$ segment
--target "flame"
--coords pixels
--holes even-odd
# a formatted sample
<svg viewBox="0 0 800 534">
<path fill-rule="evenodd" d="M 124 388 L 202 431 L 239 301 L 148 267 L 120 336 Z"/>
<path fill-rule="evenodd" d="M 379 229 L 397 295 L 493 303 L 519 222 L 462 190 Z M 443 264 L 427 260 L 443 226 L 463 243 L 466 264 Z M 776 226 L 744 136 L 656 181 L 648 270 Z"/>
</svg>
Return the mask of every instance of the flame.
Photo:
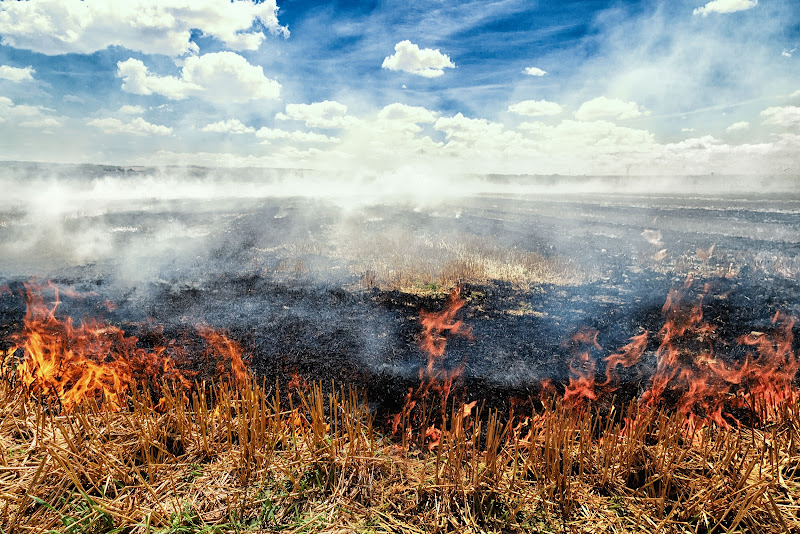
<svg viewBox="0 0 800 534">
<path fill-rule="evenodd" d="M 300 376 L 296 370 L 293 370 L 290 374 L 290 380 L 287 385 L 288 390 L 307 391 L 309 387 L 307 382 L 304 378 Z"/>
<path fill-rule="evenodd" d="M 746 385 L 746 392 L 740 400 L 740 405 L 755 406 L 759 399 L 763 400 L 768 411 L 767 416 L 776 416 L 780 405 L 797 400 L 798 392 L 791 386 L 800 368 L 800 358 L 792 349 L 794 340 L 793 331 L 797 319 L 777 312 L 771 321 L 775 328 L 769 333 L 753 333 L 742 336 L 737 340 L 740 345 L 754 347 L 755 352 L 748 351 L 745 361 L 739 369 L 728 371 L 725 377 L 729 382 Z"/>
<path fill-rule="evenodd" d="M 450 294 L 444 309 L 438 312 L 420 311 L 420 322 L 422 329 L 419 340 L 419 346 L 427 358 L 426 365 L 419 370 L 420 385 L 416 389 L 410 388 L 404 399 L 403 409 L 392 418 L 393 433 L 397 432 L 403 420 L 407 420 L 416 406 L 431 393 L 439 394 L 442 418 L 446 410 L 447 401 L 451 393 L 454 381 L 463 374 L 464 362 L 449 370 L 442 367 L 442 362 L 448 338 L 453 335 L 472 339 L 471 328 L 464 325 L 462 321 L 454 319 L 456 315 L 466 303 L 459 295 L 459 289 L 455 288 Z M 441 433 L 434 425 L 429 425 L 423 435 L 423 439 L 427 439 L 430 450 L 438 444 Z M 464 418 L 468 417 L 474 403 L 468 408 L 464 408 Z"/>
<path fill-rule="evenodd" d="M 623 346 L 618 353 L 612 354 L 605 359 L 606 369 L 606 381 L 600 385 L 610 392 L 617 388 L 609 385 L 617 382 L 618 376 L 616 373 L 616 366 L 621 365 L 625 368 L 631 367 L 640 362 L 649 340 L 649 331 L 646 331 L 639 335 L 632 337 L 627 345 Z"/>
<path fill-rule="evenodd" d="M 248 369 L 243 359 L 242 350 L 239 345 L 224 334 L 207 326 L 199 326 L 198 332 L 206 342 L 206 359 L 210 356 L 216 356 L 217 361 L 216 372 L 217 376 L 230 378 L 237 386 L 243 385 L 248 376 Z"/>
<path fill-rule="evenodd" d="M 137 337 L 128 334 L 119 327 L 94 319 L 86 319 L 75 325 L 71 317 L 59 318 L 57 312 L 62 294 L 75 298 L 84 298 L 93 294 L 80 293 L 49 283 L 44 284 L 24 283 L 24 294 L 27 305 L 22 330 L 10 337 L 12 347 L 7 352 L 3 362 L 6 367 L 16 364 L 13 374 L 28 393 L 50 403 L 59 405 L 62 411 L 69 413 L 87 400 L 93 400 L 111 410 L 118 410 L 124 407 L 129 393 L 136 383 L 154 386 L 165 380 L 187 390 L 193 387 L 192 378 L 198 373 L 179 368 L 179 364 L 186 360 L 187 354 L 178 344 L 167 342 L 148 348 L 142 347 Z M 238 345 L 222 334 L 207 327 L 201 327 L 198 332 L 206 341 L 208 352 L 216 355 L 219 362 L 218 371 L 230 366 L 230 372 L 220 373 L 231 376 L 236 380 L 243 380 L 247 372 Z M 44 294 L 52 295 L 52 302 L 45 302 Z M 22 350 L 22 357 L 17 361 L 14 356 Z"/>
<path fill-rule="evenodd" d="M 732 414 L 735 408 L 749 409 L 756 417 L 769 418 L 777 415 L 781 406 L 797 400 L 798 392 L 792 386 L 800 368 L 800 359 L 793 349 L 795 318 L 776 312 L 769 332 L 753 332 L 736 338 L 739 345 L 751 347 L 743 361 L 728 363 L 725 352 L 718 350 L 717 327 L 704 319 L 703 305 L 713 286 L 706 283 L 693 302 L 686 298 L 695 281 L 689 276 L 682 286 L 669 292 L 662 310 L 664 324 L 655 337 L 659 344 L 655 354 L 656 368 L 649 380 L 649 388 L 641 395 L 640 404 L 643 409 L 665 404 L 685 414 L 687 431 L 711 423 L 725 428 L 741 422 Z M 605 365 L 605 381 L 596 383 L 597 360 L 591 353 L 601 350 L 597 330 L 582 328 L 565 345 L 570 347 L 573 355 L 569 363 L 570 376 L 563 395 L 563 400 L 575 403 L 598 399 L 601 395 L 616 391 L 619 378 L 615 370 L 620 365 L 627 368 L 640 363 L 652 336 L 647 331 L 633 337 L 621 349 L 603 358 Z M 555 394 L 556 390 L 551 379 L 542 379 L 542 396 Z"/>
<path fill-rule="evenodd" d="M 597 395 L 595 388 L 595 360 L 590 353 L 591 349 L 603 350 L 597 341 L 598 331 L 594 329 L 583 328 L 574 334 L 569 344 L 574 355 L 569 364 L 570 373 L 569 382 L 564 393 L 564 401 L 579 402 L 584 399 L 597 400 Z"/>
</svg>

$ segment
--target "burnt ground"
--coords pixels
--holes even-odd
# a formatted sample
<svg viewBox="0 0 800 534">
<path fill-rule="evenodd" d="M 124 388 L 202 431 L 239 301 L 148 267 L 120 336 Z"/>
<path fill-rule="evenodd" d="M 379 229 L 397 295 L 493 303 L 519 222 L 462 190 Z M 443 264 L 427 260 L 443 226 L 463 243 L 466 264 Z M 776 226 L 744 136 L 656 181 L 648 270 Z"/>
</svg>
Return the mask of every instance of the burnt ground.
<svg viewBox="0 0 800 534">
<path fill-rule="evenodd" d="M 20 328 L 24 312 L 21 283 L 37 275 L 90 295 L 80 299 L 64 297 L 58 312 L 75 317 L 101 317 L 148 342 L 140 324 L 163 325 L 165 337 L 179 339 L 192 335 L 191 325 L 206 324 L 227 330 L 251 355 L 251 368 L 266 380 L 287 382 L 292 372 L 308 380 L 364 387 L 375 408 L 386 414 L 397 412 L 409 387 L 414 387 L 426 357 L 418 347 L 420 310 L 440 311 L 447 301 L 444 292 L 393 290 L 364 287 L 341 241 L 373 233 L 391 242 L 400 232 L 424 240 L 477 238 L 501 249 L 520 250 L 573 261 L 588 274 L 584 279 L 523 284 L 496 279 L 461 284 L 461 296 L 468 302 L 458 315 L 472 330 L 472 338 L 449 338 L 443 367 L 466 366 L 459 387 L 466 400 L 485 399 L 492 406 L 505 406 L 511 398 L 537 396 L 542 378 L 552 379 L 560 388 L 567 381 L 570 352 L 563 342 L 583 327 L 597 329 L 603 356 L 612 353 L 642 331 L 657 332 L 663 324 L 661 309 L 669 290 L 681 286 L 689 273 L 696 275 L 688 300 L 696 299 L 706 282 L 711 285 L 703 307 L 705 319 L 716 326 L 717 347 L 728 359 L 743 357 L 735 339 L 752 331 L 768 331 L 776 310 L 800 317 L 800 198 L 680 197 L 571 196 L 542 199 L 490 196 L 461 199 L 453 206 L 416 209 L 405 206 L 367 206 L 343 215 L 339 205 L 304 199 L 266 199 L 214 205 L 154 201 L 148 208 L 131 207 L 67 221 L 60 236 L 68 242 L 93 225 L 107 230 L 113 253 L 88 260 L 65 256 L 62 249 L 42 241 L 44 266 L 33 266 L 28 254 L 3 259 L 0 299 L 0 348 L 7 347 L 9 335 Z M 657 343 L 653 338 L 640 365 L 621 371 L 625 379 L 620 398 L 636 398 L 646 387 Z M 707 248 L 716 245 L 712 260 L 698 261 L 695 248 Z M 20 239 L 14 226 L 0 225 L 0 237 Z M 167 223 L 183 233 L 165 236 L 156 229 Z M 653 256 L 666 248 L 666 257 L 655 261 Z M 111 310 L 104 304 L 107 298 L 117 305 Z"/>
<path fill-rule="evenodd" d="M 197 290 L 163 291 L 146 311 L 149 324 L 164 325 L 164 338 L 179 339 L 191 336 L 189 317 L 204 317 L 206 322 L 226 329 L 251 355 L 250 367 L 270 384 L 277 379 L 285 384 L 294 373 L 310 381 L 354 385 L 366 390 L 375 408 L 388 415 L 399 410 L 407 389 L 418 385 L 418 369 L 426 364 L 426 355 L 419 349 L 419 310 L 438 311 L 444 308 L 447 298 L 381 290 L 356 291 L 271 280 L 267 277 L 221 277 L 210 291 Z M 480 399 L 495 407 L 505 406 L 513 398 L 537 397 L 544 377 L 562 385 L 568 381 L 570 352 L 563 342 L 582 327 L 597 329 L 604 356 L 623 346 L 630 337 L 646 330 L 657 332 L 663 324 L 661 309 L 670 287 L 680 287 L 685 280 L 651 272 L 627 275 L 641 292 L 632 293 L 624 284 L 614 284 L 606 280 L 575 286 L 542 285 L 526 292 L 501 281 L 461 286 L 461 295 L 468 303 L 456 316 L 472 329 L 472 337 L 451 336 L 442 366 L 450 369 L 465 364 L 459 391 L 467 400 Z M 704 319 L 717 326 L 717 350 L 724 350 L 727 358 L 743 357 L 735 338 L 753 331 L 768 331 L 776 310 L 800 316 L 796 297 L 800 284 L 786 280 L 779 281 L 740 276 L 732 279 L 718 277 L 695 281 L 690 301 L 697 297 L 706 281 L 713 286 L 704 302 Z M 62 298 L 61 314 L 102 317 L 148 343 L 148 337 L 124 299 L 114 311 L 107 310 L 101 292 L 82 299 Z M 638 396 L 647 386 L 647 377 L 654 366 L 657 341 L 653 338 L 641 364 L 621 371 L 624 387 L 618 392 L 621 402 Z M 24 310 L 20 284 L 14 282 L 0 300 L 0 322 L 4 339 L 20 326 Z"/>
</svg>

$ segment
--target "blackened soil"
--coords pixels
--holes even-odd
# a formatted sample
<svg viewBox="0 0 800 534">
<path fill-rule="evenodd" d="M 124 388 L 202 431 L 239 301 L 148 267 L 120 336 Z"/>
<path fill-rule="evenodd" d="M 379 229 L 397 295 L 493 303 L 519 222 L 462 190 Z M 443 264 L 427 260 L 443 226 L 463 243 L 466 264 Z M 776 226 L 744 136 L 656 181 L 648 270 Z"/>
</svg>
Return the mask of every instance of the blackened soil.
<svg viewBox="0 0 800 534">
<path fill-rule="evenodd" d="M 194 325 L 205 324 L 225 330 L 246 349 L 252 369 L 269 383 L 277 380 L 286 385 L 293 373 L 306 380 L 364 388 L 375 408 L 385 416 L 398 412 L 408 389 L 416 387 L 427 357 L 419 347 L 419 311 L 441 311 L 447 302 L 446 296 L 422 296 L 394 291 L 348 291 L 344 289 L 254 275 L 240 276 L 223 275 L 201 287 L 161 286 L 146 300 L 115 294 L 117 307 L 109 309 L 99 281 L 69 281 L 71 288 L 84 292 L 83 298 L 62 296 L 58 312 L 76 318 L 99 317 L 139 337 L 142 344 L 155 344 L 158 336 L 180 340 L 191 349 Z M 651 271 L 626 271 L 616 278 L 575 286 L 542 285 L 525 291 L 503 282 L 462 285 L 460 293 L 467 303 L 456 316 L 472 329 L 472 337 L 451 336 L 441 368 L 464 366 L 463 377 L 457 381 L 457 394 L 468 400 L 481 399 L 490 407 L 507 408 L 512 398 L 537 397 L 545 377 L 562 389 L 569 377 L 570 346 L 565 341 L 582 328 L 596 329 L 601 350 L 594 350 L 596 356 L 610 355 L 643 331 L 657 333 L 664 323 L 662 307 L 670 289 L 683 287 L 686 280 Z M 716 348 L 725 359 L 744 357 L 735 339 L 752 331 L 768 331 L 776 311 L 800 317 L 800 284 L 789 280 L 761 277 L 746 270 L 736 277 L 694 280 L 686 291 L 686 302 L 695 302 L 703 296 L 704 319 L 716 326 Z M 22 281 L 12 281 L 0 295 L 0 351 L 9 348 L 9 336 L 20 329 L 25 311 Z M 652 336 L 641 365 L 621 370 L 623 385 L 618 392 L 619 401 L 634 398 L 646 388 L 655 362 L 656 336 Z M 152 325 L 163 325 L 163 331 L 152 334 Z M 596 373 L 605 373 L 600 362 Z M 201 377 L 211 370 L 199 369 Z"/>
</svg>

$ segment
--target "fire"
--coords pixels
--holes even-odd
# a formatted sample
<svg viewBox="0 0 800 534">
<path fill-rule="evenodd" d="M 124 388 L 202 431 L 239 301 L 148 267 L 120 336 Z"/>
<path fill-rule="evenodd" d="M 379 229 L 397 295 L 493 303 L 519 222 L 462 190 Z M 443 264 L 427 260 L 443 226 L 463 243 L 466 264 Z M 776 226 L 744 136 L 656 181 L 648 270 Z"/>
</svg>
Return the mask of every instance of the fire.
<svg viewBox="0 0 800 534">
<path fill-rule="evenodd" d="M 591 349 L 603 350 L 597 341 L 599 331 L 587 328 L 583 328 L 572 336 L 569 345 L 574 353 L 569 365 L 570 373 L 569 383 L 566 388 L 564 396 L 564 401 L 573 401 L 585 399 L 596 400 L 597 396 L 595 389 L 595 360 L 590 353 Z"/>
<path fill-rule="evenodd" d="M 59 318 L 57 313 L 63 294 L 73 298 L 84 298 L 92 294 L 83 294 L 48 283 L 44 285 L 24 283 L 27 307 L 22 329 L 10 338 L 12 348 L 8 351 L 3 363 L 8 368 L 15 365 L 13 374 L 18 382 L 29 394 L 59 407 L 67 414 L 89 399 L 103 405 L 108 409 L 118 410 L 126 406 L 127 396 L 136 383 L 153 386 L 168 381 L 185 390 L 193 388 L 192 378 L 198 373 L 180 368 L 188 356 L 178 344 L 166 341 L 151 348 L 144 348 L 136 336 L 127 334 L 122 328 L 94 319 L 85 319 L 76 325 L 71 317 Z M 200 327 L 199 332 L 206 342 L 207 355 L 214 355 L 218 361 L 217 370 L 219 374 L 241 382 L 246 376 L 247 371 L 237 344 L 222 334 L 207 327 Z M 52 301 L 46 303 L 44 293 L 52 296 Z"/>
<path fill-rule="evenodd" d="M 441 417 L 444 417 L 454 380 L 463 374 L 464 362 L 449 370 L 442 366 L 448 337 L 459 336 L 472 339 L 471 328 L 464 325 L 462 321 L 454 318 L 466 303 L 459 295 L 459 289 L 455 288 L 450 294 L 444 309 L 439 312 L 420 311 L 420 322 L 422 329 L 418 345 L 426 355 L 427 359 L 426 365 L 419 370 L 420 385 L 417 389 L 411 388 L 406 395 L 402 411 L 394 416 L 392 421 L 393 433 L 397 432 L 402 421 L 410 416 L 412 412 L 421 402 L 424 407 L 431 393 L 439 394 Z M 441 432 L 434 424 L 428 424 L 422 438 L 427 439 L 429 449 L 436 447 L 441 437 Z M 464 418 L 468 417 L 475 402 L 463 409 Z M 419 418 L 427 419 L 430 414 L 419 414 Z"/>
<path fill-rule="evenodd" d="M 647 346 L 650 332 L 646 331 L 631 338 L 629 343 L 621 348 L 619 352 L 612 354 L 605 359 L 606 369 L 606 381 L 600 385 L 610 391 L 616 390 L 616 386 L 610 385 L 617 382 L 616 367 L 620 365 L 625 368 L 631 367 L 639 363 Z"/>
<path fill-rule="evenodd" d="M 222 333 L 207 326 L 202 326 L 198 328 L 198 332 L 206 342 L 206 356 L 207 360 L 211 356 L 216 356 L 217 362 L 216 372 L 217 376 L 230 378 L 237 385 L 242 385 L 248 377 L 248 369 L 242 357 L 242 351 L 239 345 Z"/>
<path fill-rule="evenodd" d="M 290 390 L 301 391 L 306 391 L 310 388 L 307 382 L 302 376 L 301 377 L 295 369 L 290 374 L 290 379 L 286 387 Z"/>
<path fill-rule="evenodd" d="M 692 302 L 687 297 L 694 283 L 690 276 L 681 288 L 670 290 L 662 310 L 664 324 L 654 338 L 659 344 L 655 352 L 656 369 L 649 379 L 649 386 L 639 398 L 642 409 L 665 404 L 685 414 L 688 430 L 712 423 L 722 427 L 740 423 L 733 413 L 735 409 L 748 409 L 756 418 L 776 416 L 781 405 L 798 397 L 792 383 L 800 370 L 800 358 L 793 348 L 795 319 L 779 312 L 774 315 L 770 332 L 752 332 L 737 339 L 738 345 L 751 347 L 743 361 L 728 362 L 727 347 L 720 351 L 716 326 L 704 319 L 704 303 L 713 288 L 707 283 Z M 646 331 L 632 338 L 618 351 L 603 358 L 605 366 L 605 381 L 597 383 L 596 378 L 597 359 L 592 353 L 602 350 L 596 330 L 582 328 L 566 343 L 573 355 L 569 363 L 570 375 L 563 396 L 563 400 L 574 403 L 597 399 L 618 389 L 617 366 L 632 367 L 640 363 L 651 340 L 650 332 Z M 541 385 L 543 394 L 554 394 L 556 390 L 551 379 L 543 379 Z"/>
</svg>

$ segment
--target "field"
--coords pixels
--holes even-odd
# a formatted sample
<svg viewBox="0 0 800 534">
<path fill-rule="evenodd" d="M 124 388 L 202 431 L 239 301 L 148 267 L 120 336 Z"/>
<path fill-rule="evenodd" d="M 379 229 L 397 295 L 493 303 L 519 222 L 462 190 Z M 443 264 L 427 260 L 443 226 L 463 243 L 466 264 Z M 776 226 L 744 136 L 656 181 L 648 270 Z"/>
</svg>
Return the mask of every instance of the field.
<svg viewBox="0 0 800 534">
<path fill-rule="evenodd" d="M 47 531 L 92 532 L 432 532 L 779 532 L 800 529 L 800 418 L 798 332 L 800 281 L 800 197 L 790 183 L 781 191 L 734 177 L 686 178 L 651 187 L 640 179 L 488 177 L 391 198 L 369 183 L 360 197 L 323 194 L 303 177 L 223 180 L 196 169 L 160 190 L 165 177 L 150 169 L 89 169 L 78 179 L 58 176 L 43 182 L 41 199 L 16 196 L 22 170 L 4 180 L 10 198 L 0 205 L 0 342 L 4 376 L 0 398 L 0 527 L 5 532 Z"/>
</svg>

